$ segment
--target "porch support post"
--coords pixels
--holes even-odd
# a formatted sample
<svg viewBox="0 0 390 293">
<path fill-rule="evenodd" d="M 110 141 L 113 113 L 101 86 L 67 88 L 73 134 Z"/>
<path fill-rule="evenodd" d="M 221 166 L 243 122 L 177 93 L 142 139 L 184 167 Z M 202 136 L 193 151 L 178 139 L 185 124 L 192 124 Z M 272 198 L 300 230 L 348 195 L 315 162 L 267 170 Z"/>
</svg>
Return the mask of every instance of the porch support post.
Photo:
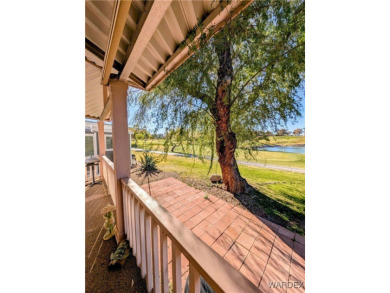
<svg viewBox="0 0 390 293">
<path fill-rule="evenodd" d="M 116 209 L 116 223 L 118 232 L 117 239 L 118 242 L 125 239 L 124 224 L 123 202 L 121 182 L 120 178 L 129 177 L 130 173 L 130 149 L 128 128 L 127 109 L 127 90 L 128 86 L 126 83 L 118 81 L 110 81 L 109 84 L 112 102 L 112 134 L 113 146 L 114 168 L 116 182 L 115 187 Z"/>
<path fill-rule="evenodd" d="M 130 150 L 130 167 L 131 169 L 133 164 L 132 159 L 132 150 L 131 143 L 132 145 L 131 138 L 131 134 L 129 134 L 129 138 Z M 130 172 L 129 178 L 131 177 L 131 173 Z"/>
<path fill-rule="evenodd" d="M 99 165 L 100 177 L 101 181 L 103 178 L 103 160 L 102 156 L 105 155 L 105 146 L 104 127 L 104 122 L 105 121 L 101 120 L 97 122 L 98 126 L 98 135 L 99 151 L 100 161 Z"/>
<path fill-rule="evenodd" d="M 105 155 L 106 149 L 106 145 L 104 133 L 104 119 L 107 117 L 103 117 L 98 122 L 98 132 L 99 150 L 100 162 L 99 166 L 100 170 L 100 177 L 102 181 L 104 176 L 103 173 L 103 160 L 102 156 Z M 107 105 L 106 104 L 108 97 L 108 93 L 109 89 L 107 85 L 102 87 L 103 93 L 103 105 Z"/>
</svg>

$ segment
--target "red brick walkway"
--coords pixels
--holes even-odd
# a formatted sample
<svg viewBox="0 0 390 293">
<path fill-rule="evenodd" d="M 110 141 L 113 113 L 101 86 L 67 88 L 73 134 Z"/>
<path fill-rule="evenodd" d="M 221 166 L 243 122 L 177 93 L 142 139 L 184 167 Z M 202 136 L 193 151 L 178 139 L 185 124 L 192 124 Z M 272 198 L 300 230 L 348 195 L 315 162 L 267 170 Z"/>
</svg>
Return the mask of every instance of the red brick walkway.
<svg viewBox="0 0 390 293">
<path fill-rule="evenodd" d="M 248 211 L 228 203 L 209 194 L 207 200 L 203 197 L 207 194 L 173 178 L 162 180 L 151 183 L 151 193 L 154 198 L 212 248 L 253 283 L 260 288 L 262 292 L 304 292 L 304 288 L 287 288 L 286 284 L 281 288 L 269 288 L 269 282 L 305 282 L 305 238 L 299 235 L 264 219 L 256 217 Z M 188 275 L 188 261 L 182 256 L 183 283 Z M 169 249 L 169 270 L 171 276 L 171 249 Z M 141 187 L 149 193 L 148 185 L 146 184 Z"/>
</svg>

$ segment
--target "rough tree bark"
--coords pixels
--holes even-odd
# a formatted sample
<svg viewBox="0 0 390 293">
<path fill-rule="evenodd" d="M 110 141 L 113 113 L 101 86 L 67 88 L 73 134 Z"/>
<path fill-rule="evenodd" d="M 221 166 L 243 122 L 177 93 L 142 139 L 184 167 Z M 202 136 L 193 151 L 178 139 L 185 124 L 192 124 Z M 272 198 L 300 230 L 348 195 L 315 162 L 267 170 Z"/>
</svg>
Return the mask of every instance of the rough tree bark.
<svg viewBox="0 0 390 293">
<path fill-rule="evenodd" d="M 231 44 L 226 35 L 225 41 L 223 46 L 217 46 L 215 50 L 218 56 L 219 62 L 217 88 L 215 99 L 215 105 L 212 110 L 216 123 L 216 150 L 219 158 L 218 161 L 220 165 L 222 173 L 223 181 L 226 186 L 228 191 L 237 194 L 246 192 L 250 187 L 246 180 L 240 175 L 235 157 L 235 151 L 237 144 L 236 134 L 231 130 L 230 119 L 230 111 L 231 105 L 230 103 L 231 85 L 233 77 L 233 70 L 231 52 Z"/>
</svg>

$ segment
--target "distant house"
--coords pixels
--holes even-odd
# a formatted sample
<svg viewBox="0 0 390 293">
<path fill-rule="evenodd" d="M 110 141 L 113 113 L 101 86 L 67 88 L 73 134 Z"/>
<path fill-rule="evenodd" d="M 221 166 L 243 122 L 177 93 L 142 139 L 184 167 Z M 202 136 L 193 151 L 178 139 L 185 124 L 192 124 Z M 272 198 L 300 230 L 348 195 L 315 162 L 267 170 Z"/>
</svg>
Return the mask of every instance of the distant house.
<svg viewBox="0 0 390 293">
<path fill-rule="evenodd" d="M 98 128 L 97 122 L 90 120 L 85 120 L 85 156 L 95 156 L 99 154 Z M 104 134 L 106 150 L 105 154 L 112 162 L 113 160 L 112 134 L 112 125 L 108 123 L 105 123 L 104 128 Z M 130 149 L 131 153 L 131 136 L 133 133 L 133 131 L 129 129 Z"/>
</svg>

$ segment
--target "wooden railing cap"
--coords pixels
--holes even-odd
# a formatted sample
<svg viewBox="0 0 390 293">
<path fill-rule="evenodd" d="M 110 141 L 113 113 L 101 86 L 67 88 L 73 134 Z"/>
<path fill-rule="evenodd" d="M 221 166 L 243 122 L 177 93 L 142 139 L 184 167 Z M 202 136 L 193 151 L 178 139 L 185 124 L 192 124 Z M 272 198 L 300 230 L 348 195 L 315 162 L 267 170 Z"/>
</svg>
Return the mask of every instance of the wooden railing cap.
<svg viewBox="0 0 390 293">
<path fill-rule="evenodd" d="M 114 163 L 105 155 L 102 156 L 102 157 L 107 164 L 113 169 L 114 169 Z"/>
</svg>

